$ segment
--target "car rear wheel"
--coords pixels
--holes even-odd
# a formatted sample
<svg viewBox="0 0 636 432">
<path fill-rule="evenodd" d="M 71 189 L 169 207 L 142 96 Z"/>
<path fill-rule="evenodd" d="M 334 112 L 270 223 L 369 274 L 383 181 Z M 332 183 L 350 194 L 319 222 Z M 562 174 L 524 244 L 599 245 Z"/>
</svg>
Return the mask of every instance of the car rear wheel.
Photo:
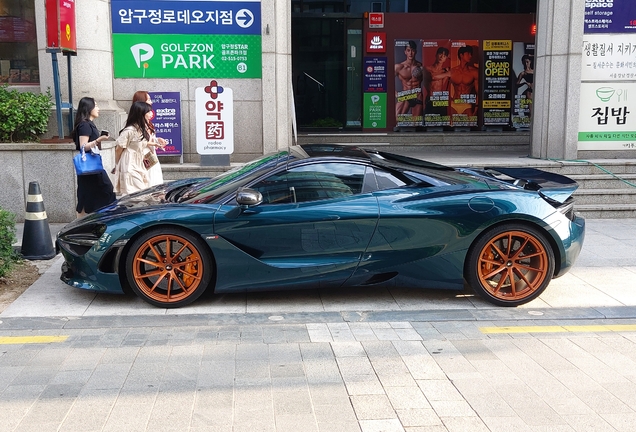
<svg viewBox="0 0 636 432">
<path fill-rule="evenodd" d="M 470 286 L 484 299 L 494 304 L 502 306 L 517 306 L 528 302 L 536 298 L 546 289 L 554 274 L 554 253 L 544 234 L 537 229 L 529 226 L 521 226 L 509 224 L 505 224 L 492 229 L 483 234 L 472 246 L 467 257 L 467 280 Z"/>
<path fill-rule="evenodd" d="M 126 264 L 126 270 L 128 281 L 134 292 L 145 301 L 158 307 L 175 308 L 189 304 L 197 299 L 206 289 L 210 283 L 213 270 L 213 266 L 210 254 L 202 240 L 186 231 L 175 228 L 151 230 L 133 242 L 127 255 Z"/>
</svg>

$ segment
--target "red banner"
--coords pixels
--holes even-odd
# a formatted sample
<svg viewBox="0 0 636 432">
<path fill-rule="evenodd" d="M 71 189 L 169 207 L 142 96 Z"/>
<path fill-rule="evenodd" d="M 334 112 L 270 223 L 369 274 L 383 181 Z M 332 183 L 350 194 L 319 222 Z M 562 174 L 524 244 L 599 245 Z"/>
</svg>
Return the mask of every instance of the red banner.
<svg viewBox="0 0 636 432">
<path fill-rule="evenodd" d="M 47 48 L 52 49 L 58 49 L 75 52 L 77 51 L 76 37 L 75 12 L 75 0 L 46 0 L 45 6 L 46 10 L 46 22 Z"/>
</svg>

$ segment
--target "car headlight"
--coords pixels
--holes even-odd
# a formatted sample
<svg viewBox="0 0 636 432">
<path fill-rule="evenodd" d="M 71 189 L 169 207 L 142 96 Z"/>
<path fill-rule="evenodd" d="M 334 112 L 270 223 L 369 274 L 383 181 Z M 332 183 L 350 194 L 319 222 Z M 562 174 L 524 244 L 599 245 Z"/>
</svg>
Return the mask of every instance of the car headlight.
<svg viewBox="0 0 636 432">
<path fill-rule="evenodd" d="M 87 225 L 83 225 L 68 231 L 59 236 L 58 239 L 60 246 L 78 255 L 83 255 L 89 251 L 99 240 L 106 230 L 106 225 L 102 224 L 89 224 Z"/>
</svg>

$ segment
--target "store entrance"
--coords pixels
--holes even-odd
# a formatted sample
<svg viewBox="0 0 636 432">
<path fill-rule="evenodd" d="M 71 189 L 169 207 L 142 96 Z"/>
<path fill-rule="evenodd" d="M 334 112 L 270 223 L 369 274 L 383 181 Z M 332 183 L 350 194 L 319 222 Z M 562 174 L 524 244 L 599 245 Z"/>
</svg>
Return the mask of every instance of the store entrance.
<svg viewBox="0 0 636 432">
<path fill-rule="evenodd" d="M 301 14 L 292 17 L 292 71 L 296 114 L 299 131 L 361 130 L 362 80 L 362 19 L 349 17 L 343 14 L 321 14 L 321 16 L 306 16 L 309 14 Z"/>
</svg>

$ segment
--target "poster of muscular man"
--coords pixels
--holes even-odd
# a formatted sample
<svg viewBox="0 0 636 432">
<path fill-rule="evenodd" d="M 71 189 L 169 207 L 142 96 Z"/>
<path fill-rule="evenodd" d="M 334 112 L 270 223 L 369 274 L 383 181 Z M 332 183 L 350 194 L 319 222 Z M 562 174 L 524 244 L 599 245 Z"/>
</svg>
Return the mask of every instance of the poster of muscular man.
<svg viewBox="0 0 636 432">
<path fill-rule="evenodd" d="M 423 122 L 423 116 L 425 95 L 423 93 L 423 69 L 421 59 L 421 41 L 407 40 L 395 40 L 395 65 L 396 119 L 396 127 L 407 127 L 422 126 Z"/>
<path fill-rule="evenodd" d="M 449 101 L 450 70 L 451 68 L 450 55 L 451 41 L 447 39 L 445 40 L 438 40 L 422 41 L 422 55 L 424 66 L 424 86 L 428 95 L 425 101 L 424 122 L 424 126 L 429 127 L 439 127 L 450 126 Z"/>
<path fill-rule="evenodd" d="M 454 127 L 474 127 L 478 126 L 478 108 L 479 102 L 478 98 L 479 82 L 479 42 L 475 40 L 451 41 L 451 54 L 450 88 L 451 125 Z"/>
</svg>

